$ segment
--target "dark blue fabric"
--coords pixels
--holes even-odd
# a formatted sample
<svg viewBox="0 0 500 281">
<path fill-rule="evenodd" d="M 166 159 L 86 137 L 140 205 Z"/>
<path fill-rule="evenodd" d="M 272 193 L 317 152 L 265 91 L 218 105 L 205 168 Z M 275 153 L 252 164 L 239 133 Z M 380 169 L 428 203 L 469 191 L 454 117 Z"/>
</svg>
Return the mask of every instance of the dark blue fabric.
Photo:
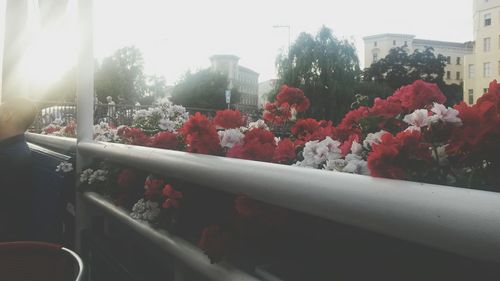
<svg viewBox="0 0 500 281">
<path fill-rule="evenodd" d="M 31 238 L 31 224 L 32 220 L 31 213 L 33 183 L 32 185 L 33 175 L 33 164 L 30 151 L 25 140 L 24 135 L 19 135 L 0 141 L 0 241 L 4 241 L 27 240 Z"/>
</svg>

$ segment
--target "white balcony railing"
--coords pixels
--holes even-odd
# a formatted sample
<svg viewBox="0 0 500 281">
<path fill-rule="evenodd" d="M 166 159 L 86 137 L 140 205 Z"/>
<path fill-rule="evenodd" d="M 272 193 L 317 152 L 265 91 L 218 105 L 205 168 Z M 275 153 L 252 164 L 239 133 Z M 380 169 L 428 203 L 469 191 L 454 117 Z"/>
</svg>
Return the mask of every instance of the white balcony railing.
<svg viewBox="0 0 500 281">
<path fill-rule="evenodd" d="M 342 223 L 354 226 L 466 256 L 485 260 L 500 261 L 500 193 L 404 181 L 375 178 L 364 176 L 330 172 L 252 161 L 125 145 L 90 141 L 81 141 L 78 145 L 79 153 L 86 157 L 95 157 L 104 158 L 152 172 L 178 178 L 196 184 L 233 193 L 242 193 L 262 201 Z M 52 145 L 56 142 L 53 137 L 29 134 L 27 139 L 38 144 Z M 71 141 L 64 139 L 60 144 L 69 147 Z"/>
</svg>

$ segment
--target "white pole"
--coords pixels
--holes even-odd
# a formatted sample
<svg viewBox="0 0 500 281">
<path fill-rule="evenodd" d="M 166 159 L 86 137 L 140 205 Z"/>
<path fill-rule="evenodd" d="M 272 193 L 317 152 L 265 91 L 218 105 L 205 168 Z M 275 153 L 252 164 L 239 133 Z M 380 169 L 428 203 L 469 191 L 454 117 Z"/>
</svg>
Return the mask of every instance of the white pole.
<svg viewBox="0 0 500 281">
<path fill-rule="evenodd" d="M 78 29 L 80 37 L 80 41 L 77 71 L 77 85 L 76 89 L 77 99 L 77 157 L 76 161 L 78 174 L 91 160 L 81 155 L 78 149 L 78 144 L 83 141 L 88 141 L 93 139 L 93 120 L 94 98 L 94 81 L 93 75 L 94 67 L 93 44 L 93 23 L 92 18 L 93 0 L 78 0 Z M 88 226 L 88 214 L 80 194 L 76 192 L 76 248 L 79 253 L 83 249 L 81 244 L 82 240 L 81 232 Z M 76 185 L 79 185 L 78 176 Z"/>
<path fill-rule="evenodd" d="M 3 67 L 3 63 L 4 43 L 4 37 L 6 21 L 6 16 L 5 18 L 6 12 L 6 0 L 0 0 L 0 104 L 2 100 L 2 85 Z"/>
</svg>

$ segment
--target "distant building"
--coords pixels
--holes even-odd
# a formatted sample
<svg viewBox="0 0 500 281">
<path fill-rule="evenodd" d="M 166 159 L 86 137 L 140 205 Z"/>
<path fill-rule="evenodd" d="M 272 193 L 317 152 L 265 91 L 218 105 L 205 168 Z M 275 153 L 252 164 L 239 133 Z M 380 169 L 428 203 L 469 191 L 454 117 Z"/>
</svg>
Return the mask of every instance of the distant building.
<svg viewBox="0 0 500 281">
<path fill-rule="evenodd" d="M 464 78 L 464 101 L 470 104 L 474 103 L 481 95 L 487 91 L 488 83 L 495 79 L 500 82 L 500 0 L 474 0 L 473 10 L 474 36 L 475 43 L 473 53 L 465 57 L 464 66 L 465 64 L 466 74 Z"/>
<path fill-rule="evenodd" d="M 241 99 L 239 104 L 237 104 L 237 108 L 244 111 L 256 110 L 258 106 L 258 88 L 259 90 L 258 80 L 259 74 L 251 69 L 238 65 L 239 57 L 232 55 L 215 55 L 210 58 L 212 71 L 215 71 L 227 75 L 229 83 L 229 88 L 238 90 L 241 94 Z"/>
<path fill-rule="evenodd" d="M 447 63 L 445 67 L 444 80 L 445 84 L 462 84 L 464 77 L 464 57 L 473 52 L 472 42 L 459 43 L 421 39 L 415 38 L 415 35 L 405 34 L 390 34 L 389 33 L 364 37 L 365 51 L 365 67 L 369 67 L 373 63 L 385 57 L 392 48 L 403 47 L 408 53 L 412 53 L 416 50 L 424 51 L 426 47 L 432 47 L 436 55 L 441 54 L 447 58 Z"/>
<path fill-rule="evenodd" d="M 265 103 L 269 102 L 268 97 L 267 95 L 273 90 L 274 90 L 278 81 L 278 79 L 271 79 L 262 82 L 258 84 L 258 104 L 259 108 L 262 108 L 265 104 Z"/>
</svg>

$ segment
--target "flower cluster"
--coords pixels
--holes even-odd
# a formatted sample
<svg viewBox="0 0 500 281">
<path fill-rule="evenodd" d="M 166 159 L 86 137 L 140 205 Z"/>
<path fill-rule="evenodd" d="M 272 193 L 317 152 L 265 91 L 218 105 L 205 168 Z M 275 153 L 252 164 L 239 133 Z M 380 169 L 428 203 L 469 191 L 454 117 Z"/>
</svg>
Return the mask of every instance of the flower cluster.
<svg viewBox="0 0 500 281">
<path fill-rule="evenodd" d="M 417 80 L 412 84 L 399 89 L 387 99 L 376 98 L 372 107 L 360 107 L 347 113 L 339 124 L 335 125 L 330 121 L 307 118 L 294 119 L 308 108 L 309 101 L 301 90 L 285 86 L 281 88 L 275 102 L 266 105 L 264 119 L 244 126 L 246 122 L 239 111 L 227 110 L 219 111 L 213 120 L 199 113 L 190 116 L 175 130 L 145 131 L 147 126 L 110 128 L 115 133 L 107 137 L 111 141 L 198 153 L 283 164 L 312 169 L 321 169 L 327 172 L 338 172 L 449 185 L 468 188 L 491 189 L 500 186 L 498 174 L 500 167 L 500 84 L 493 80 L 488 91 L 472 106 L 462 103 L 452 107 L 444 106 L 445 97 L 436 85 Z M 209 202 L 201 212 L 225 207 L 226 218 L 207 219 L 198 225 L 199 245 L 213 261 L 220 260 L 240 239 L 266 240 L 276 228 L 287 221 L 286 211 L 241 195 L 234 197 L 226 196 L 222 204 L 211 204 L 212 198 L 199 198 L 193 205 Z M 149 174 L 140 184 L 140 197 L 135 199 L 131 215 L 137 219 L 154 223 L 164 221 L 173 222 L 175 214 L 184 211 L 184 205 L 201 191 L 185 192 L 187 187 Z M 139 178 L 129 171 L 123 171 L 116 175 L 118 190 L 115 195 L 121 203 L 124 191 L 135 190 L 126 184 Z M 107 173 L 87 170 L 81 174 L 81 180 L 89 184 L 106 180 Z M 285 134 L 271 130 L 277 124 L 287 124 L 289 130 Z M 136 118 L 150 118 L 161 111 L 145 114 Z M 107 130 L 100 124 L 97 129 Z M 195 217 L 205 217 L 198 212 Z"/>
<path fill-rule="evenodd" d="M 263 117 L 265 121 L 275 125 L 279 125 L 284 124 L 289 121 L 294 121 L 299 113 L 306 111 L 310 107 L 310 102 L 302 90 L 285 85 L 281 87 L 281 88 L 276 97 L 276 101 L 272 103 L 265 104 Z"/>
<path fill-rule="evenodd" d="M 62 162 L 56 167 L 55 171 L 58 172 L 68 173 L 74 170 L 73 168 L 73 164 L 69 162 Z"/>
<path fill-rule="evenodd" d="M 104 182 L 107 180 L 108 172 L 107 170 L 99 169 L 95 170 L 91 169 L 86 169 L 81 173 L 80 178 L 80 182 L 85 183 L 91 185 L 97 182 Z"/>
<path fill-rule="evenodd" d="M 59 120 L 55 120 L 55 121 L 42 129 L 41 134 L 47 135 L 51 135 L 65 137 L 75 138 L 76 136 L 76 122 L 74 121 L 70 121 L 65 125 Z"/>
<path fill-rule="evenodd" d="M 134 113 L 134 122 L 133 126 L 140 129 L 149 135 L 152 135 L 162 131 L 174 132 L 181 127 L 188 118 L 188 113 L 185 108 L 179 105 L 174 105 L 166 98 L 157 101 L 154 107 L 149 108 L 146 110 L 139 110 Z"/>
</svg>

